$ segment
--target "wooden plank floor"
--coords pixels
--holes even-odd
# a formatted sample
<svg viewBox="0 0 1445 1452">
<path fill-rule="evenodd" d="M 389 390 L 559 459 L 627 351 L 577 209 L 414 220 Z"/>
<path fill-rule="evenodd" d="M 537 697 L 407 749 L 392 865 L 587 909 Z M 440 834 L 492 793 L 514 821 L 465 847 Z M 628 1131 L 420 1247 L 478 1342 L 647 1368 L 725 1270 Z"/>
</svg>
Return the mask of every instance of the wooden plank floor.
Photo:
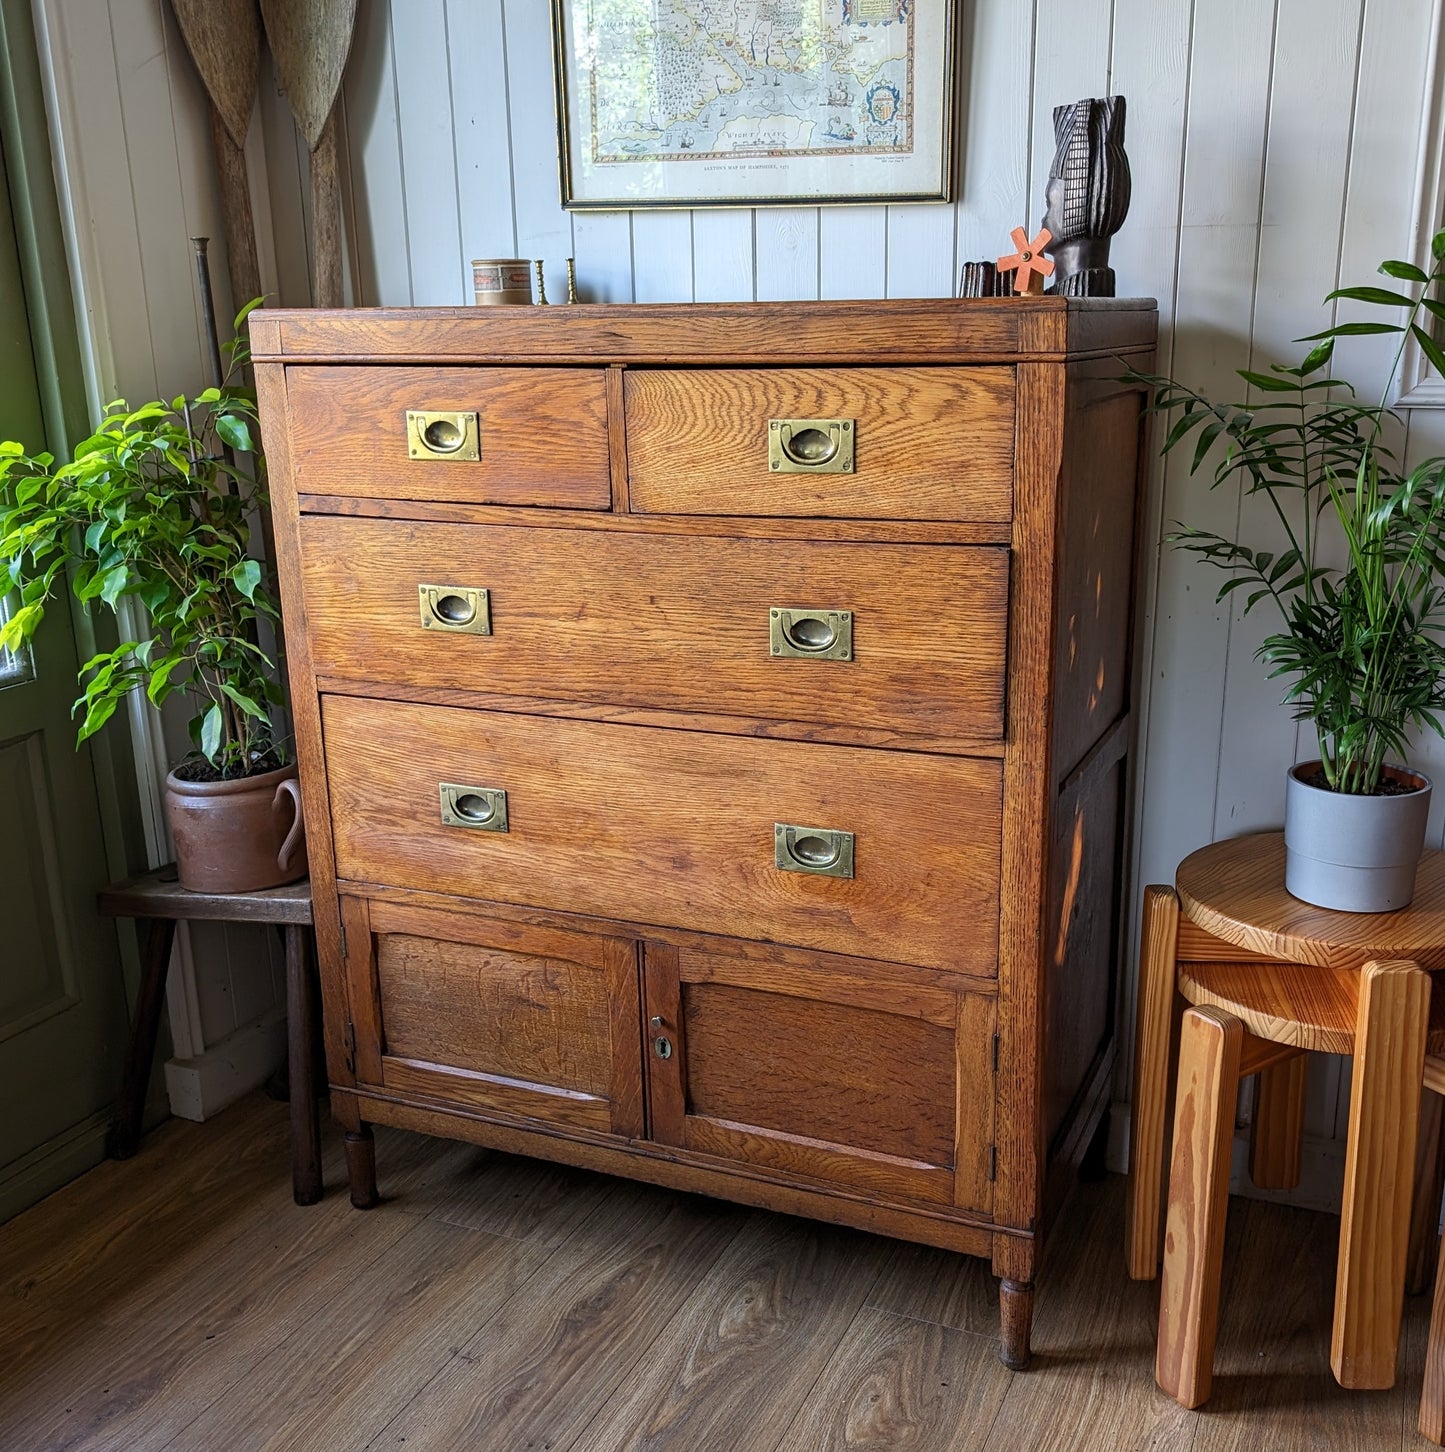
<svg viewBox="0 0 1445 1452">
<path fill-rule="evenodd" d="M 1327 1371 L 1336 1219 L 1256 1202 L 1233 1201 L 1215 1393 L 1205 1412 L 1186 1414 L 1152 1386 L 1156 1288 L 1124 1278 L 1121 1180 L 1080 1187 L 1052 1244 L 1039 1294 L 1033 1371 L 1011 1376 L 996 1360 L 995 1284 L 980 1261 L 400 1132 L 377 1131 L 382 1205 L 364 1214 L 348 1206 L 335 1132 L 326 1134 L 327 1199 L 308 1209 L 290 1203 L 285 1107 L 256 1096 L 203 1126 L 174 1121 L 147 1138 L 137 1159 L 104 1165 L 0 1230 L 0 1448 L 4 1451 L 359 1452 L 363 1449 L 571 1452 L 830 1452 L 841 1448 L 919 1452 L 1091 1452 L 1413 1448 L 1429 1298 L 1409 1302 L 1400 1382 L 1391 1393 L 1343 1393 Z"/>
</svg>

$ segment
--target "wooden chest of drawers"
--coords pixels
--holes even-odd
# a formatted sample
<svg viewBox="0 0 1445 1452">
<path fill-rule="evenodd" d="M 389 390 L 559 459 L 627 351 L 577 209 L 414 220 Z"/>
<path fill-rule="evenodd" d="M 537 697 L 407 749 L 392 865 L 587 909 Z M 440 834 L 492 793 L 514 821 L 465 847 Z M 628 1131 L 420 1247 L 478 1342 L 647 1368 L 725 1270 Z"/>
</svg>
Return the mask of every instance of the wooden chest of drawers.
<svg viewBox="0 0 1445 1452">
<path fill-rule="evenodd" d="M 369 1123 L 389 1122 L 986 1255 L 1001 1278 L 1004 1360 L 1025 1362 L 1034 1270 L 1044 1230 L 1108 1105 L 1126 848 L 1141 394 L 1118 381 L 1122 358 L 1146 363 L 1156 328 L 1152 302 L 998 301 L 256 313 L 252 320 L 311 854 L 333 1111 L 346 1127 L 355 1201 L 375 1197 Z"/>
</svg>

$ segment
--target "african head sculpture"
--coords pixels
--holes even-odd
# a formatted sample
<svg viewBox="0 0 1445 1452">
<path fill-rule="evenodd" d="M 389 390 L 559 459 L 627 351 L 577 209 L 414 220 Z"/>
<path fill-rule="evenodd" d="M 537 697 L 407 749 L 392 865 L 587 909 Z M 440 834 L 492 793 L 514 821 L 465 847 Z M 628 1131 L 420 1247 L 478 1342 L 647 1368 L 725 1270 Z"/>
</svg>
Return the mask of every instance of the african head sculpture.
<svg viewBox="0 0 1445 1452">
<path fill-rule="evenodd" d="M 1073 296 L 1115 296 L 1115 274 L 1108 264 L 1110 240 L 1124 222 L 1130 204 L 1131 182 L 1124 142 L 1126 101 L 1123 96 L 1080 100 L 1053 110 L 1056 148 L 1046 192 L 1046 213 L 1042 224 L 1054 237 L 1047 250 L 1056 265 L 1052 293 Z"/>
</svg>

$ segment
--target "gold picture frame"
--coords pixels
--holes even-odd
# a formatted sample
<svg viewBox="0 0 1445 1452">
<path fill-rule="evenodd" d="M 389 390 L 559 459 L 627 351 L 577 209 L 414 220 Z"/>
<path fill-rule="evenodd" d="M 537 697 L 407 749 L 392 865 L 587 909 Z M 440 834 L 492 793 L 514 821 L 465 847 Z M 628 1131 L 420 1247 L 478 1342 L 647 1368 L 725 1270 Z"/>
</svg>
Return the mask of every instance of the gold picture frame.
<svg viewBox="0 0 1445 1452">
<path fill-rule="evenodd" d="M 737 30 L 708 29 L 717 0 L 551 0 L 562 206 L 570 210 L 825 205 L 952 201 L 954 196 L 957 21 L 955 0 L 818 0 L 794 26 L 781 28 L 766 0 L 740 0 L 727 14 L 738 16 Z"/>
</svg>

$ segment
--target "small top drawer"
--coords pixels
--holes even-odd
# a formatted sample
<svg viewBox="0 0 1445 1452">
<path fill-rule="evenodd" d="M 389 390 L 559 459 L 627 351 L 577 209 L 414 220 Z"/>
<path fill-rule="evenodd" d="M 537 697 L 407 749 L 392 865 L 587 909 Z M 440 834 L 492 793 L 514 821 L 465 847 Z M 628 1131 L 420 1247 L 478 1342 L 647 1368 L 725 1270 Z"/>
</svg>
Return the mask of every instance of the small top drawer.
<svg viewBox="0 0 1445 1452">
<path fill-rule="evenodd" d="M 1014 371 L 1006 367 L 627 371 L 624 380 L 631 509 L 651 513 L 950 520 L 997 522 L 1011 518 L 1015 401 Z"/>
<path fill-rule="evenodd" d="M 286 370 L 293 471 L 297 492 L 372 498 L 605 509 L 610 506 L 610 470 L 604 374 L 600 369 L 566 368 L 350 367 L 297 365 Z M 447 415 L 441 419 L 408 418 L 428 414 Z"/>
</svg>

